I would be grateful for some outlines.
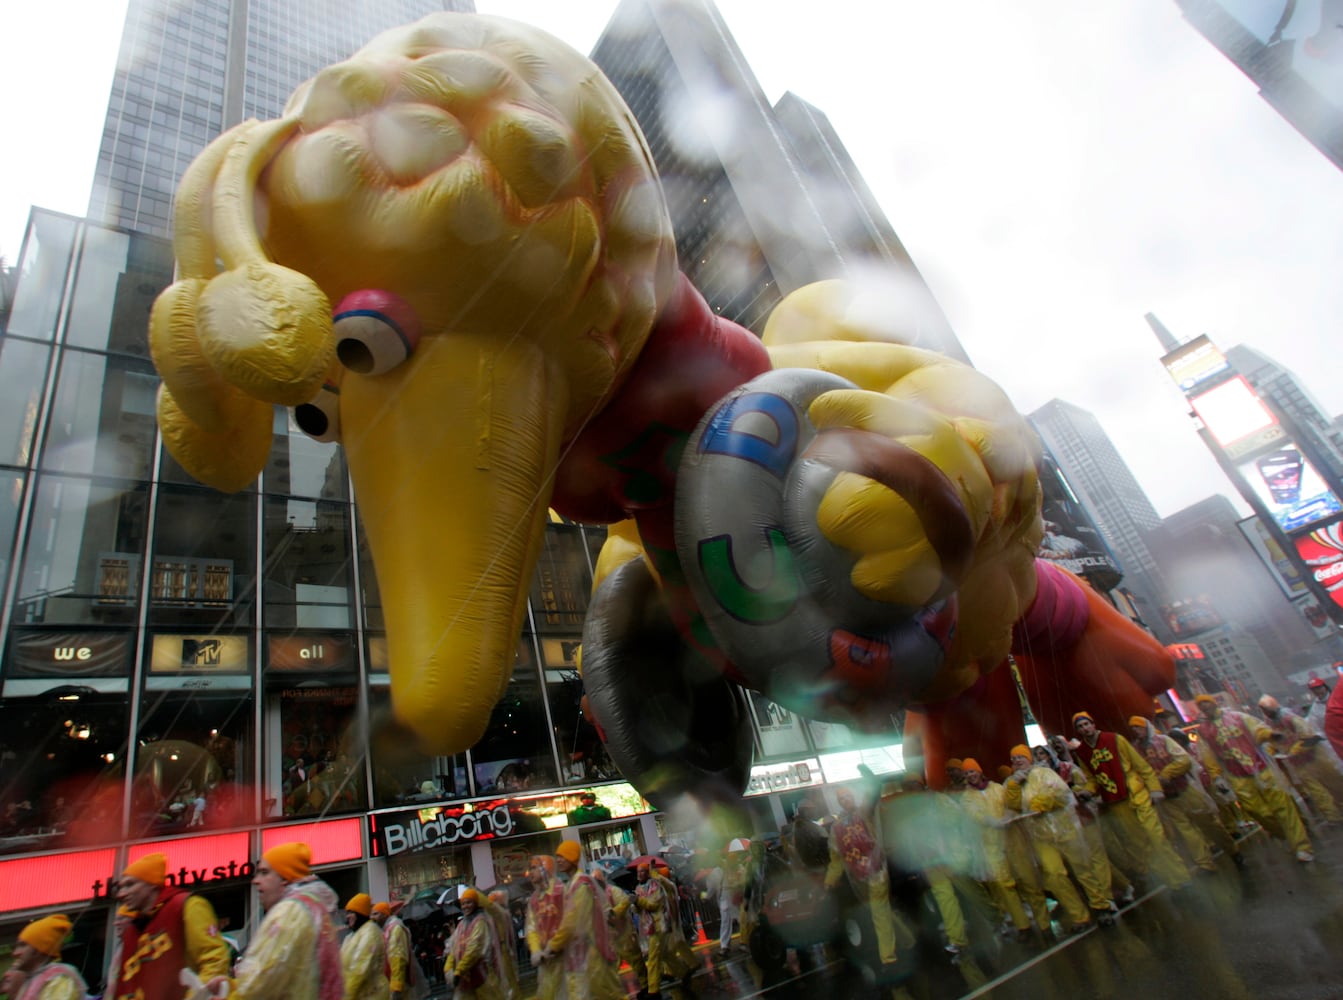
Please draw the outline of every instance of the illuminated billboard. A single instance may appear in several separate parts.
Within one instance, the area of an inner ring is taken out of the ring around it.
[[[1285,533],[1301,530],[1343,512],[1343,504],[1315,469],[1291,442],[1287,446],[1239,463],[1237,467],[1238,474],[1257,496],[1273,519]]]
[[[1298,554],[1317,583],[1326,590],[1335,604],[1343,608],[1343,520],[1335,520],[1331,523],[1320,527],[1304,535],[1292,540]]]
[[[1204,334],[1162,357],[1163,365],[1182,391],[1186,392],[1220,374],[1229,370],[1230,366],[1225,356]]]
[[[1190,398],[1190,405],[1221,448],[1229,457],[1238,458],[1283,439],[1285,435],[1275,418],[1244,377],[1236,376],[1204,393]]]
[[[1041,464],[1039,479],[1043,496],[1042,515],[1045,533],[1036,556],[1088,579],[1098,590],[1107,591],[1118,585],[1122,578],[1122,573],[1088,514],[1062,474],[1052,456],[1046,450]]]
[[[1273,577],[1288,598],[1295,599],[1310,593],[1309,587],[1298,565],[1285,551],[1258,515],[1238,521],[1238,526],[1248,542],[1262,560],[1272,571]]]
[[[1263,98],[1338,166],[1343,167],[1343,45],[1338,0],[1177,0],[1189,21],[1236,66],[1260,87]]]

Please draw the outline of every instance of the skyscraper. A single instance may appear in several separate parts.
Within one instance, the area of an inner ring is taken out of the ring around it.
[[[822,111],[788,93],[772,108],[716,7],[707,1],[623,0],[591,54],[633,110],[656,161],[672,215],[680,266],[717,312],[758,332],[780,297],[804,284],[827,278],[864,275],[880,281],[897,298],[901,331],[915,335],[920,345],[967,358],[945,317]]]
[[[475,10],[471,0],[130,0],[102,137],[88,213],[90,220],[151,235],[168,236],[173,189],[188,164],[213,138],[247,118],[277,118],[293,88],[325,66],[348,56],[379,32],[441,10]]]
[[[1159,609],[1167,599],[1162,572],[1147,542],[1147,535],[1161,524],[1161,518],[1094,414],[1066,401],[1054,399],[1028,416],[1119,562],[1124,575],[1123,585],[1136,595],[1145,622],[1166,641],[1170,639],[1159,619]]]
[[[1292,371],[1256,349],[1243,345],[1236,345],[1227,350],[1226,357],[1236,371],[1247,379],[1258,395],[1273,407],[1304,436],[1335,478],[1343,478],[1343,434],[1299,377]]]

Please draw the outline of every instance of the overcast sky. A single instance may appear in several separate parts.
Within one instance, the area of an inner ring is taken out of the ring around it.
[[[1001,383],[1024,412],[1060,397],[1096,413],[1161,514],[1169,514],[1216,491],[1236,496],[1192,430],[1182,398],[1158,363],[1160,350],[1142,315],[1154,311],[1180,339],[1206,332],[1223,348],[1242,342],[1261,349],[1300,374],[1330,414],[1343,411],[1337,332],[1343,312],[1343,175],[1260,98],[1253,84],[1183,20],[1173,0],[1071,4],[1052,2],[826,0],[821,4],[723,0],[718,5],[771,102],[789,90],[826,112],[978,367]],[[30,203],[78,215],[85,211],[124,11],[124,0],[10,5],[0,36],[0,91],[5,141],[0,160],[0,253],[15,259]],[[478,10],[531,21],[588,53],[614,7],[614,2],[478,1]]]

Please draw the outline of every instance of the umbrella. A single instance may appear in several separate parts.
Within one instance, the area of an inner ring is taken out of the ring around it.
[[[661,856],[652,855],[642,855],[628,862],[626,868],[634,869],[642,865],[671,867]]]
[[[735,838],[729,842],[727,849],[728,853],[737,853],[749,851],[750,844],[750,840],[745,838]]]
[[[441,911],[444,905],[455,905],[455,903],[449,903],[449,899],[455,899],[456,892],[455,888],[433,887],[419,891],[406,903],[400,912],[401,916],[407,919],[424,919],[436,911]]]

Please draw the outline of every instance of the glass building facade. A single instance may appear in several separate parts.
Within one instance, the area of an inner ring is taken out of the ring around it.
[[[549,523],[510,682],[480,743],[462,755],[429,758],[419,754],[392,715],[380,597],[340,448],[308,438],[277,407],[273,450],[262,476],[249,488],[228,496],[194,483],[161,446],[154,415],[158,378],[146,355],[149,306],[173,276],[167,241],[37,209],[33,211],[20,262],[14,305],[0,342],[0,504],[0,556],[4,586],[0,680],[0,948],[33,913],[94,903],[75,938],[91,984],[100,979],[111,879],[131,858],[163,849],[185,883],[204,890],[236,929],[255,916],[246,867],[273,841],[308,839],[338,893],[366,890],[402,899],[454,879],[487,884],[522,874],[529,853],[553,850],[583,789],[595,789],[615,818],[577,831],[590,853],[642,854],[672,835],[614,769],[582,707],[576,657],[603,528]],[[809,723],[754,694],[756,764],[749,799],[758,829],[778,828],[787,796],[824,781],[852,778],[860,757],[884,771],[899,766],[884,750],[863,750],[844,727]]]

